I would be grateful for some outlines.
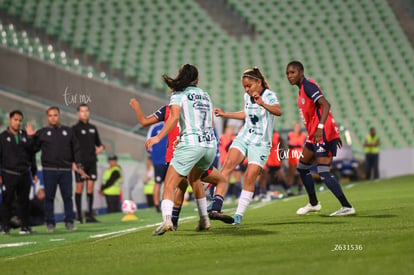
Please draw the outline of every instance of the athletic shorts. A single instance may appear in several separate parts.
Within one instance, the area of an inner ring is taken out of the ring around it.
[[[97,179],[97,167],[96,163],[86,163],[88,164],[84,164],[83,169],[86,174],[90,177],[89,180],[96,181]],[[75,172],[75,176],[76,182],[82,182],[85,180],[79,173]]]
[[[208,170],[215,158],[217,149],[215,148],[209,148],[197,146],[190,146],[180,143],[177,146],[170,164],[171,164],[178,173],[183,176],[187,176],[194,167],[196,167],[202,170]]]
[[[326,157],[332,157],[336,156],[337,151],[338,139],[335,139],[329,142],[318,143],[314,144],[307,141],[306,140],[305,146],[310,150],[314,152],[315,158]]]
[[[263,168],[265,165],[270,154],[270,147],[249,146],[236,137],[233,142],[230,148],[234,148],[239,150],[244,156],[248,158],[248,164],[255,164]]]
[[[158,165],[154,165],[154,180],[156,184],[161,184],[164,182],[166,174],[168,169],[168,165],[166,164],[162,164]]]

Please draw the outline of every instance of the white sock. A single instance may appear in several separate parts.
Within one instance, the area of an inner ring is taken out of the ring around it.
[[[161,209],[164,222],[165,221],[171,220],[172,213],[173,209],[173,205],[174,205],[173,201],[166,199],[161,201]]]
[[[204,217],[208,215],[207,212],[207,206],[206,197],[204,197],[200,199],[196,199],[197,209],[198,207],[198,212],[200,217]]]
[[[245,212],[247,207],[251,201],[254,193],[249,191],[243,190],[242,191],[239,200],[238,206],[235,214],[237,214],[243,216],[244,212]]]

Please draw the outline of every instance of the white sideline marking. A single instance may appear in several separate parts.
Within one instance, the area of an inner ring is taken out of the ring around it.
[[[133,232],[150,227],[153,227],[161,224],[161,222],[159,223],[146,225],[144,226],[136,227],[123,230],[116,231],[112,232],[104,233],[103,234],[91,235],[90,238],[98,238],[116,235],[117,236],[132,232]],[[180,219],[180,221],[184,221],[189,220],[196,218],[195,216],[191,216],[187,217]]]
[[[22,242],[18,243],[12,243],[4,244],[0,244],[0,248],[15,247],[17,247],[27,245],[36,244],[36,242]]]
[[[60,238],[56,239],[50,239],[51,242],[63,241],[66,239]]]
[[[355,186],[355,184],[350,184],[345,187],[348,189],[349,189]]]

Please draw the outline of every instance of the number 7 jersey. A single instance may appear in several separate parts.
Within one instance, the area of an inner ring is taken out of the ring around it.
[[[217,144],[212,125],[213,125],[213,118],[212,116],[213,108],[211,100],[208,94],[198,87],[190,86],[183,91],[173,93],[170,100],[170,105],[176,105],[180,106],[180,117],[179,121],[180,133],[180,141],[187,145],[194,146],[198,146],[210,148],[216,148]]]

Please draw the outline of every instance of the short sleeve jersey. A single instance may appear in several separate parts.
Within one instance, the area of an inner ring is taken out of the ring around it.
[[[301,85],[299,92],[298,99],[298,103],[299,111],[306,129],[308,133],[308,138],[307,142],[313,143],[313,136],[316,130],[319,123],[322,112],[322,106],[317,104],[317,101],[323,96],[322,92],[320,88],[316,82],[309,78],[304,78]],[[337,126],[334,120],[331,112],[329,112],[327,120],[326,120],[323,132],[323,141],[328,142],[340,137],[339,136],[339,131]]]
[[[272,144],[273,129],[274,119],[275,119],[274,115],[261,106],[254,102],[246,92],[244,95],[245,109],[244,107],[245,117],[245,121],[244,125],[237,135],[237,138],[240,139],[248,145],[257,146],[265,146],[270,148]],[[268,89],[265,89],[261,95],[263,102],[269,105],[279,104],[276,94]]]
[[[158,143],[153,146],[150,151],[151,159],[153,164],[156,165],[165,165],[166,163],[166,159],[165,154],[166,156],[167,142],[167,137],[165,137]],[[153,137],[157,135],[160,132],[164,125],[164,122],[160,122],[151,126],[147,134],[147,138]]]
[[[178,123],[168,134],[167,146],[165,158],[167,163],[171,161],[173,154],[174,150],[173,143],[179,136],[179,130]],[[156,118],[159,121],[163,121],[165,122],[168,118],[170,113],[169,110],[169,106],[165,105],[159,109],[155,112],[153,114]]]
[[[87,163],[93,163],[97,162],[96,152],[96,148],[102,145],[97,128],[92,124],[88,122],[86,123],[79,121],[76,125],[72,126],[73,131],[79,142],[81,155],[81,161],[84,166]]]
[[[209,95],[200,88],[193,86],[189,86],[183,91],[173,93],[170,100],[170,105],[177,105],[181,108],[179,121],[180,133],[180,142],[190,146],[198,146],[210,148],[217,148],[217,142],[212,125],[213,121],[212,115],[213,107]]]
[[[272,145],[268,159],[266,165],[274,167],[281,166],[280,156],[279,154],[281,149],[280,148],[280,137],[278,132],[274,132],[273,135],[272,141]]]

